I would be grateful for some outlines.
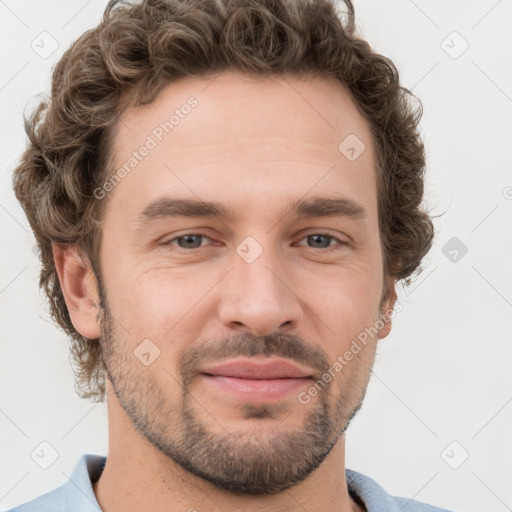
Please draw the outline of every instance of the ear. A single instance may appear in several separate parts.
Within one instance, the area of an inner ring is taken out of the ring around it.
[[[379,332],[378,338],[382,339],[388,336],[391,330],[392,324],[392,320],[390,317],[397,299],[396,288],[396,279],[390,275],[385,278],[385,285],[387,293],[384,299],[381,304],[381,317],[385,324]]]
[[[89,264],[85,263],[76,246],[62,247],[52,242],[52,249],[58,278],[73,326],[83,336],[89,339],[97,339],[100,335],[100,326],[97,318],[99,311],[99,296],[97,282],[93,272]]]

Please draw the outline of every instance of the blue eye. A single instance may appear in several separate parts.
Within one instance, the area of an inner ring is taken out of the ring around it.
[[[310,248],[316,248],[330,250],[338,250],[344,247],[347,243],[338,238],[328,234],[316,233],[314,234],[308,235],[302,239],[314,244],[318,244],[320,245],[307,246]],[[331,245],[331,241],[337,242],[335,243],[337,244]]]
[[[301,240],[307,240],[308,245],[307,247],[311,249],[323,249],[325,253],[334,250],[339,250],[348,244],[342,240],[329,234],[321,233],[315,233],[310,235],[305,236]],[[172,239],[161,244],[165,246],[171,246],[172,249],[176,248],[191,251],[204,246],[202,239],[211,240],[207,235],[190,233]],[[330,243],[334,241],[334,244]]]
[[[313,235],[308,235],[306,238],[309,242],[313,242],[314,244],[318,244],[319,242],[320,246],[316,245],[316,248],[326,248],[330,247],[330,242],[335,238],[328,235],[320,234],[315,234]],[[325,242],[327,242],[327,245],[325,245]]]
[[[185,249],[194,249],[198,248],[202,245],[201,242],[203,238],[208,238],[204,235],[198,234],[187,234],[175,238],[166,243],[165,245],[171,245],[174,241],[178,241],[178,247]]]

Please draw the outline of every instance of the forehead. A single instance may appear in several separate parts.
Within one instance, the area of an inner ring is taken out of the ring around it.
[[[224,71],[221,75],[181,79],[164,87],[151,104],[128,109],[122,117],[113,139],[114,173],[124,168],[123,176],[108,195],[111,202],[135,205],[140,212],[150,200],[168,190],[171,195],[202,196],[215,189],[218,201],[227,200],[230,194],[236,192],[242,203],[248,205],[246,198],[271,194],[281,195],[285,191],[305,192],[314,185],[317,190],[350,191],[375,188],[373,141],[368,123],[359,112],[347,89],[335,80],[316,76],[281,76],[255,77]]]

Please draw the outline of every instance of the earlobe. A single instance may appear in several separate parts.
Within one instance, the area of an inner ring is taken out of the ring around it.
[[[97,319],[99,310],[99,295],[97,287],[97,281],[91,267],[82,257],[76,246],[65,247],[52,243],[52,249],[58,278],[73,326],[83,336],[89,339],[97,339],[100,335],[99,323]]]
[[[378,339],[382,339],[388,336],[391,330],[392,324],[392,315],[395,304],[397,299],[396,288],[396,280],[389,276],[386,280],[387,294],[381,306],[381,314],[380,318],[384,321],[384,326],[380,329]]]

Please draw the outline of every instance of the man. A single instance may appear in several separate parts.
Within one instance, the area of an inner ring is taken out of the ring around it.
[[[433,243],[432,221],[421,207],[425,158],[417,127],[421,113],[409,104],[408,92],[399,85],[396,67],[355,35],[353,5],[347,0],[346,22],[328,0],[148,0],[135,5],[110,2],[101,23],[76,41],[54,68],[51,102],[43,104],[26,125],[30,143],[15,172],[14,186],[39,243],[43,268],[40,281],[49,296],[52,314],[71,339],[81,397],[108,401],[109,447],[107,458],[86,453],[78,462],[70,482],[14,511],[216,511],[435,511],[443,510],[408,498],[392,497],[371,478],[345,468],[345,431],[363,402],[379,340],[389,335],[396,300],[395,283],[412,275]]]

